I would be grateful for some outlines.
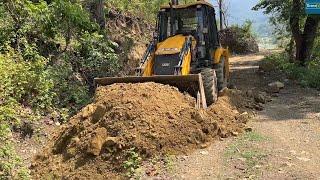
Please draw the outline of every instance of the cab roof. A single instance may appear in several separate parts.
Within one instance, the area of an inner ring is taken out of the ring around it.
[[[171,7],[175,9],[179,9],[188,8],[193,6],[202,5],[208,6],[212,8],[213,8],[215,7],[211,4],[207,2],[202,0],[201,2],[201,0],[193,3],[185,4],[178,5],[174,5]],[[169,9],[171,8],[170,5],[164,5],[159,8],[161,9]]]

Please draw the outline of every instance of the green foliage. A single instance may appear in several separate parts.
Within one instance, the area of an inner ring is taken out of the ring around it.
[[[117,57],[110,41],[106,40],[104,36],[97,33],[90,34],[86,33],[79,40],[79,46],[76,47],[76,51],[78,52],[78,65],[80,65],[82,73],[84,73],[87,78],[92,81],[93,78],[98,77],[112,76],[118,72],[120,68],[119,64],[117,60]]]
[[[107,37],[104,30],[91,20],[89,12],[83,7],[80,1],[68,0],[35,1],[31,0],[5,0],[0,2],[0,126],[1,144],[0,151],[0,179],[28,179],[28,171],[22,168],[22,163],[15,152],[14,143],[10,138],[12,126],[18,126],[23,121],[33,121],[45,116],[49,117],[56,121],[62,122],[91,100],[93,85],[93,78],[97,76],[110,76],[118,73],[120,68],[113,44]]]
[[[43,59],[36,59],[32,62],[24,61],[22,57],[13,53],[9,53],[4,55],[0,55],[0,91],[2,100],[5,105],[7,102],[14,101],[23,104],[26,106],[30,106],[36,109],[43,110],[48,109],[52,105],[53,95],[51,91],[53,87],[53,83],[49,79],[48,73],[44,71],[45,65]]]
[[[104,34],[104,30],[100,31],[98,25],[91,21],[89,13],[84,9],[80,3],[68,0],[54,0],[49,3],[42,0],[35,2],[28,0],[8,0],[0,4],[0,10],[4,15],[0,15],[0,22],[5,22],[5,26],[0,24],[0,51],[7,56],[13,50],[17,57],[12,57],[13,60],[7,60],[2,62],[3,67],[10,67],[15,61],[20,62],[9,71],[1,71],[7,76],[4,76],[6,92],[12,92],[8,96],[13,97],[19,103],[41,110],[48,109],[55,110],[55,107],[62,108],[70,108],[72,113],[90,100],[89,88],[93,86],[93,78],[99,76],[110,76],[115,74],[119,71],[120,67],[111,43]]]
[[[11,132],[8,124],[2,123],[0,123],[0,179],[30,179],[29,170],[26,169],[23,165],[21,160],[17,154],[15,152],[14,143],[10,140],[11,136]]]
[[[266,57],[263,62],[266,65],[273,67],[274,68],[271,69],[280,70],[287,74],[289,78],[298,80],[302,86],[315,88],[320,89],[320,59],[315,59],[307,64],[307,66],[303,67],[298,65],[294,63],[290,63],[288,55],[284,53],[279,53],[281,54],[274,54]]]
[[[158,12],[161,5],[168,5],[170,1],[168,0],[134,0],[130,1],[126,0],[109,0],[107,1],[108,7],[114,7],[121,11],[126,13],[130,13],[135,15],[138,17],[144,17],[148,20],[154,21],[157,13]],[[180,4],[195,2],[197,0],[180,0]]]
[[[253,21],[249,20],[246,20],[241,26],[237,25],[233,25],[232,24],[231,29],[234,29],[237,33],[239,37],[239,38],[243,39],[255,37],[255,34],[253,33],[253,29],[252,27]]]
[[[51,76],[50,77],[54,83],[54,87],[53,91],[57,96],[54,102],[55,107],[59,108],[52,114],[58,114],[53,116],[57,118],[62,115],[66,113],[60,113],[62,107],[64,112],[68,111],[72,114],[76,112],[80,108],[86,104],[90,101],[89,87],[86,83],[82,78],[80,74],[74,72],[68,56],[65,56],[63,60],[59,63],[52,66],[48,67],[48,71]],[[65,120],[65,118],[62,119]]]
[[[229,48],[233,53],[241,54],[250,53],[254,53],[259,51],[259,47],[257,42],[257,38],[253,32],[252,27],[252,21],[247,20],[244,24],[240,26],[238,25],[234,25],[229,28],[224,29],[219,33],[220,39],[222,45]]]
[[[127,171],[126,175],[129,177],[132,177],[135,173],[136,171],[140,166],[142,159],[139,155],[135,150],[135,148],[130,148],[132,149],[127,150],[127,153],[126,151],[128,157],[127,161],[124,162],[123,166],[126,170]]]
[[[320,50],[320,36],[318,36],[315,40],[315,41],[313,49],[313,53],[312,53],[314,57],[316,57],[320,58],[320,53],[319,48]]]

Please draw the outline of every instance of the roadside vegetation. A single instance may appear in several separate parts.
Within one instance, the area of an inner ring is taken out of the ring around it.
[[[115,43],[109,40],[106,29],[102,29],[86,7],[92,2],[79,3],[81,1],[57,0],[48,1],[16,0],[5,0],[0,2],[0,127],[0,179],[28,179],[28,172],[15,150],[15,142],[13,138],[14,130],[22,129],[24,125],[40,120],[45,117],[55,122],[62,123],[71,115],[90,101],[93,94],[93,78],[100,76],[110,76],[115,75],[122,69],[115,50]]]
[[[274,66],[274,70],[280,70],[287,74],[289,78],[298,80],[302,86],[320,89],[320,75],[319,71],[320,63],[320,55],[319,51],[320,47],[320,37],[319,33],[320,21],[320,16],[311,15],[307,15],[304,10],[305,6],[304,1],[299,0],[287,1],[272,1],[262,0],[252,9],[256,10],[263,9],[265,14],[271,15],[270,20],[274,27],[274,33],[278,40],[279,44],[285,51],[282,53],[277,53],[266,57],[262,65],[263,66],[268,69]]]
[[[225,47],[228,47],[231,52],[237,54],[243,54],[254,53],[259,52],[259,47],[257,37],[253,32],[252,21],[248,20],[241,25],[233,25],[224,29],[219,32],[220,40],[221,44]]]
[[[319,59],[316,59],[309,62],[304,66],[301,66],[295,63],[290,63],[292,62],[288,61],[289,57],[287,53],[277,53],[279,54],[274,54],[266,57],[261,63],[261,67],[263,70],[270,71],[281,71],[287,75],[289,79],[297,80],[299,84],[303,86],[304,87],[308,87],[315,88],[320,90],[320,63]]]

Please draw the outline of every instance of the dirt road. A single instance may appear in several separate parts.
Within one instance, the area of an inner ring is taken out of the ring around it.
[[[239,90],[245,90],[253,89],[262,91],[266,89],[268,83],[278,80],[285,82],[285,87],[277,96],[272,98],[272,102],[268,103],[263,111],[257,113],[257,116],[248,124],[253,130],[235,138],[231,138],[216,142],[211,146],[206,149],[199,150],[188,156],[179,157],[171,172],[173,179],[262,179],[320,179],[320,92],[310,89],[303,89],[293,82],[278,74],[267,74],[259,72],[258,62],[264,57],[264,54],[258,54],[233,58],[231,61],[233,82]]]

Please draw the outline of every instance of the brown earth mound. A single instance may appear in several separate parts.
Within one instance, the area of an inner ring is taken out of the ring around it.
[[[46,147],[42,153],[36,156],[31,168],[34,179],[52,178],[73,179],[106,179],[123,178],[122,174],[126,171],[123,165],[128,159],[132,158],[132,150],[136,153],[143,159],[149,158],[156,155],[177,154],[187,153],[207,142],[208,142],[219,135],[223,137],[241,132],[246,120],[236,108],[231,99],[244,98],[240,95],[234,98],[232,97],[237,91],[229,91],[226,97],[221,97],[218,103],[206,111],[194,109],[195,99],[185,94],[180,93],[177,89],[166,85],[151,83],[146,83],[142,84],[117,84],[110,86],[98,88],[94,102],[83,109],[80,113],[75,116],[56,133],[51,141]]]

